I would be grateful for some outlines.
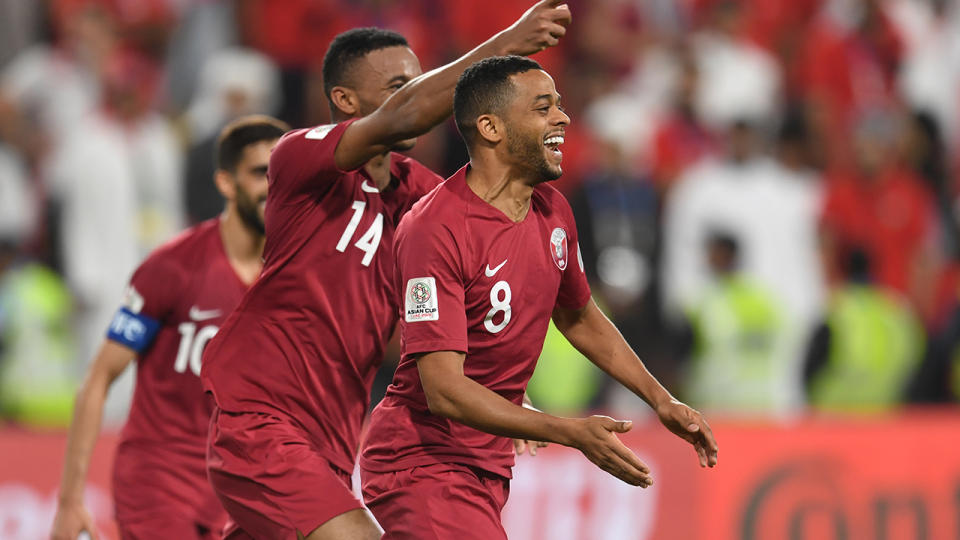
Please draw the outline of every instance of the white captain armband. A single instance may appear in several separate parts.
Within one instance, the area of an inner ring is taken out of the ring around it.
[[[160,327],[159,322],[141,313],[135,313],[126,307],[121,307],[116,314],[107,331],[107,338],[111,340],[131,348],[140,353],[152,343]]]

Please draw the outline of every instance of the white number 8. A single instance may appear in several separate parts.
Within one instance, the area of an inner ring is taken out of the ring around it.
[[[495,334],[503,330],[509,322],[511,318],[511,309],[510,302],[512,297],[512,293],[509,284],[505,281],[501,280],[495,284],[490,293],[490,299],[492,306],[491,310],[487,314],[484,321],[485,328],[490,332]],[[497,324],[493,323],[493,319],[498,312],[503,312],[503,318],[501,322]],[[503,292],[503,300],[499,299]]]

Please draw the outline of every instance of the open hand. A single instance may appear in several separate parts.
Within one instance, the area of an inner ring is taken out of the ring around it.
[[[506,40],[505,51],[509,54],[514,54],[524,56],[536,53],[546,48],[556,45],[566,32],[566,26],[570,24],[572,17],[568,6],[561,0],[542,0],[526,11],[523,16],[500,35]]]
[[[718,445],[708,424],[701,413],[676,400],[672,400],[657,408],[656,412],[665,427],[694,446],[698,456],[701,467],[714,467],[718,461]]]
[[[632,428],[632,421],[618,421],[606,416],[595,415],[587,418],[575,419],[575,423],[570,435],[570,446],[577,448],[592,462],[605,471],[629,484],[646,488],[652,484],[649,468],[617,437],[615,433],[625,433]]]

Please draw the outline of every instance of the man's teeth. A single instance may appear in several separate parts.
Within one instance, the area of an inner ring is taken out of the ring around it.
[[[560,136],[556,136],[545,139],[544,144],[548,146],[553,145],[559,145],[564,143],[564,137]]]

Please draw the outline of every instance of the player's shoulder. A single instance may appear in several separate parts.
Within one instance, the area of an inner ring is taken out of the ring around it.
[[[422,196],[402,218],[398,230],[397,234],[431,236],[441,231],[459,231],[464,220],[465,212],[465,204],[452,183],[455,179],[451,178],[441,182]]]
[[[543,214],[548,215],[558,212],[567,217],[572,217],[572,210],[568,201],[562,193],[549,183],[543,182],[535,186],[532,197],[534,206]]]
[[[292,159],[307,159],[311,156],[304,153],[306,148],[331,145],[336,145],[343,133],[352,121],[346,121],[338,123],[319,125],[306,128],[293,129],[285,133],[271,152],[271,159],[281,155],[285,160]]]

